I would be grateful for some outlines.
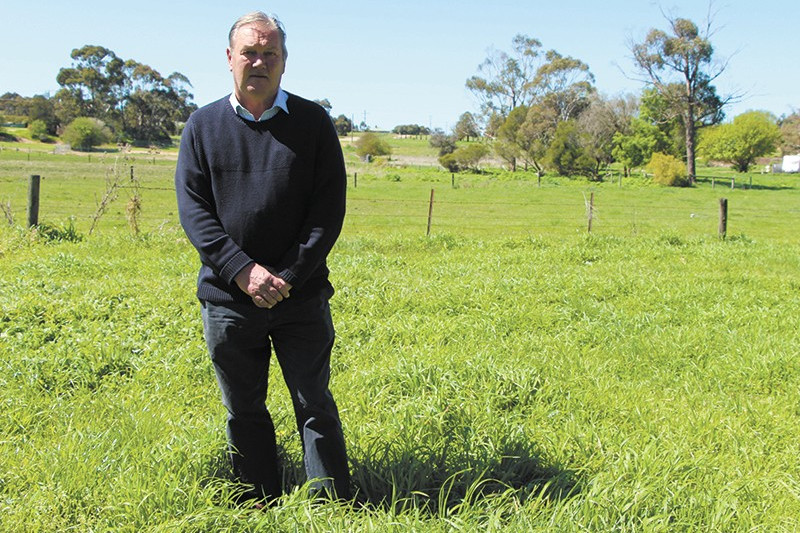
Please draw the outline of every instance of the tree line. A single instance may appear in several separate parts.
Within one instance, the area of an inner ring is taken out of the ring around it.
[[[548,171],[560,175],[583,175],[592,180],[602,180],[613,162],[621,165],[626,176],[635,168],[646,167],[656,180],[669,185],[691,185],[695,179],[697,154],[710,160],[728,163],[737,171],[746,172],[759,157],[773,155],[779,149],[783,154],[800,153],[800,112],[779,118],[763,111],[749,111],[724,124],[724,108],[739,96],[719,94],[714,82],[728,65],[716,59],[711,40],[712,20],[702,29],[689,19],[666,17],[668,30],[653,28],[642,41],[628,44],[643,88],[640,94],[610,97],[600,93],[587,63],[554,50],[545,50],[540,40],[521,34],[514,37],[510,51],[492,50],[479,66],[477,74],[466,80],[466,87],[479,99],[480,113],[463,112],[450,133],[414,125],[396,126],[394,134],[430,134],[430,144],[439,150],[439,163],[450,171],[475,170],[492,151],[512,172],[521,167],[534,170],[540,177]],[[377,150],[378,142],[370,138],[361,151]],[[459,143],[479,139],[480,143]]]
[[[543,51],[540,40],[524,35],[514,37],[510,51],[492,51],[466,85],[480,100],[483,135],[491,139],[494,152],[513,172],[521,164],[541,175],[548,171],[563,175],[583,175],[592,180],[601,180],[611,162],[621,163],[626,174],[652,161],[655,153],[657,167],[686,165],[682,176],[673,176],[672,183],[694,183],[697,152],[710,159],[731,163],[736,170],[746,172],[758,157],[772,154],[779,147],[788,152],[800,151],[800,115],[796,113],[780,119],[761,111],[748,112],[723,125],[724,109],[737,96],[720,96],[713,82],[725,70],[725,64],[716,62],[710,38],[711,22],[702,30],[691,20],[680,18],[667,18],[669,30],[651,29],[643,41],[630,44],[635,66],[645,86],[640,96],[607,97],[598,92],[588,65],[579,59],[563,55],[554,50]],[[440,149],[440,162],[448,169],[469,167],[481,151],[455,147],[454,140],[475,135],[475,117],[465,112],[448,140],[438,136],[430,142]],[[702,138],[697,133],[707,128]]]
[[[61,88],[53,95],[38,95],[31,97],[23,97],[15,93],[0,95],[0,113],[8,119],[24,120],[34,138],[44,140],[52,136],[60,136],[78,148],[86,148],[109,141],[149,145],[169,143],[171,136],[179,132],[181,125],[197,107],[192,101],[191,84],[187,77],[177,71],[165,77],[152,67],[134,60],[120,58],[113,51],[101,46],[87,45],[71,51],[72,64],[59,70],[56,80]]]
[[[778,147],[788,153],[800,152],[800,115],[796,112],[780,119],[761,111],[747,112],[724,124],[724,107],[738,97],[719,95],[713,82],[724,70],[726,65],[715,60],[714,49],[710,41],[711,22],[702,30],[691,20],[680,18],[667,18],[669,30],[651,29],[644,40],[629,45],[644,88],[640,96],[607,97],[598,92],[588,65],[581,60],[543,49],[540,41],[524,34],[514,37],[510,51],[492,51],[478,69],[478,74],[466,80],[466,87],[477,96],[481,107],[480,122],[470,113],[463,114],[449,136],[440,133],[431,139],[431,144],[439,149],[441,165],[452,170],[474,166],[488,151],[456,146],[454,141],[475,136],[480,131],[491,140],[492,151],[514,172],[521,164],[541,175],[548,171],[563,175],[583,175],[592,180],[601,180],[611,162],[621,163],[625,173],[652,162],[655,168],[671,168],[670,184],[692,184],[695,178],[695,162],[698,152],[707,158],[732,164],[736,170],[746,172],[758,157],[773,154]],[[684,172],[675,172],[676,165],[685,168]]]

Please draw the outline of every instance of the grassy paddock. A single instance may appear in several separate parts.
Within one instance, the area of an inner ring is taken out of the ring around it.
[[[174,161],[133,162],[144,189],[144,230],[134,238],[125,223],[123,192],[91,237],[86,235],[94,195],[101,195],[110,160],[49,161],[43,188],[62,191],[50,206],[64,208],[36,232],[0,225],[0,531],[477,531],[793,531],[800,528],[800,423],[796,397],[800,379],[800,243],[786,217],[797,216],[797,190],[790,177],[754,176],[753,189],[725,191],[731,203],[731,232],[726,242],[716,238],[717,190],[706,184],[683,190],[654,188],[634,181],[590,186],[582,180],[545,179],[542,184],[501,173],[452,177],[433,168],[397,168],[390,162],[368,166],[352,161],[348,220],[330,261],[337,291],[332,303],[340,340],[335,347],[333,388],[339,402],[360,506],[313,503],[306,494],[290,403],[275,364],[269,401],[275,416],[288,496],[266,514],[231,507],[234,491],[224,457],[224,413],[205,351],[194,290],[197,256],[177,226],[171,183]],[[25,196],[24,178],[35,162],[0,151],[0,202]],[[595,192],[597,215],[594,233],[586,235],[584,197]],[[432,236],[424,237],[430,188],[437,189]]]
[[[508,236],[570,236],[588,232],[588,203],[594,194],[592,231],[598,235],[654,237],[665,233],[692,239],[717,235],[720,197],[729,199],[729,235],[794,242],[800,218],[800,177],[789,175],[760,175],[736,176],[722,169],[703,169],[720,177],[716,184],[705,179],[692,189],[656,188],[640,177],[625,178],[620,185],[618,175],[604,183],[590,183],[582,178],[544,177],[541,183],[530,173],[488,169],[482,174],[452,174],[431,165],[408,165],[392,159],[365,165],[350,153],[344,140],[348,161],[349,199],[346,233],[417,236],[426,234],[431,190],[435,190],[432,223],[432,233],[479,237]],[[137,225],[146,232],[178,227],[173,184],[175,152],[99,153],[60,156],[49,152],[35,152],[29,162],[27,152],[4,149],[0,151],[0,203],[9,208],[12,218],[20,224],[26,221],[28,178],[32,173],[42,176],[39,220],[54,227],[72,224],[80,233],[89,231],[112,181],[119,182],[115,201],[108,203],[94,231],[114,233],[127,228],[126,205],[137,190],[143,206]],[[406,151],[397,150],[401,156],[421,150],[421,139],[393,139],[394,143],[408,144]],[[730,189],[730,178],[736,177],[738,187]],[[132,168],[136,182],[129,180]]]
[[[334,363],[334,389],[341,406],[356,487],[367,506],[312,505],[301,489],[302,477],[290,406],[276,371],[271,396],[291,494],[277,509],[261,515],[226,506],[233,490],[224,463],[223,413],[202,343],[197,304],[192,300],[196,255],[180,233],[167,231],[146,237],[102,236],[78,242],[49,242],[25,232],[4,230],[0,280],[0,350],[4,354],[0,376],[0,530],[232,531],[261,527],[265,530],[533,530],[641,530],[788,531],[800,526],[797,389],[799,384],[800,247],[741,240],[594,237],[481,239],[456,236],[372,238],[346,235],[331,259],[338,292],[332,304],[340,336]]]

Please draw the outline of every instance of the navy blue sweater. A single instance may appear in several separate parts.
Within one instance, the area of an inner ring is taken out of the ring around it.
[[[236,284],[234,278],[245,266],[254,261],[271,269],[292,285],[292,299],[329,287],[326,258],[340,233],[345,212],[346,173],[338,137],[327,113],[315,103],[290,94],[287,103],[289,114],[282,112],[264,122],[250,122],[238,116],[226,97],[199,109],[190,116],[182,135],[175,180],[180,221],[188,237],[199,253],[202,265],[199,273],[197,298],[218,303],[252,301]]]

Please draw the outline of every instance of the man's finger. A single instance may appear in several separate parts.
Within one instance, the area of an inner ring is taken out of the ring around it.
[[[270,308],[274,305],[269,303],[263,298],[259,295],[257,295],[252,297],[252,301],[254,302],[256,306],[264,308]]]
[[[261,295],[265,300],[271,303],[275,303],[279,302],[283,300],[283,296],[280,291],[273,287],[269,287],[269,288],[262,292]]]

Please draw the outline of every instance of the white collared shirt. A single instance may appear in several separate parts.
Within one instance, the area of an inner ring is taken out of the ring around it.
[[[272,118],[281,110],[288,114],[289,112],[287,104],[288,96],[286,92],[281,88],[279,87],[273,106],[268,109],[257,119],[253,116],[253,114],[241,105],[236,98],[235,93],[231,93],[229,100],[233,108],[238,115],[247,120],[254,122],[262,122]]]

